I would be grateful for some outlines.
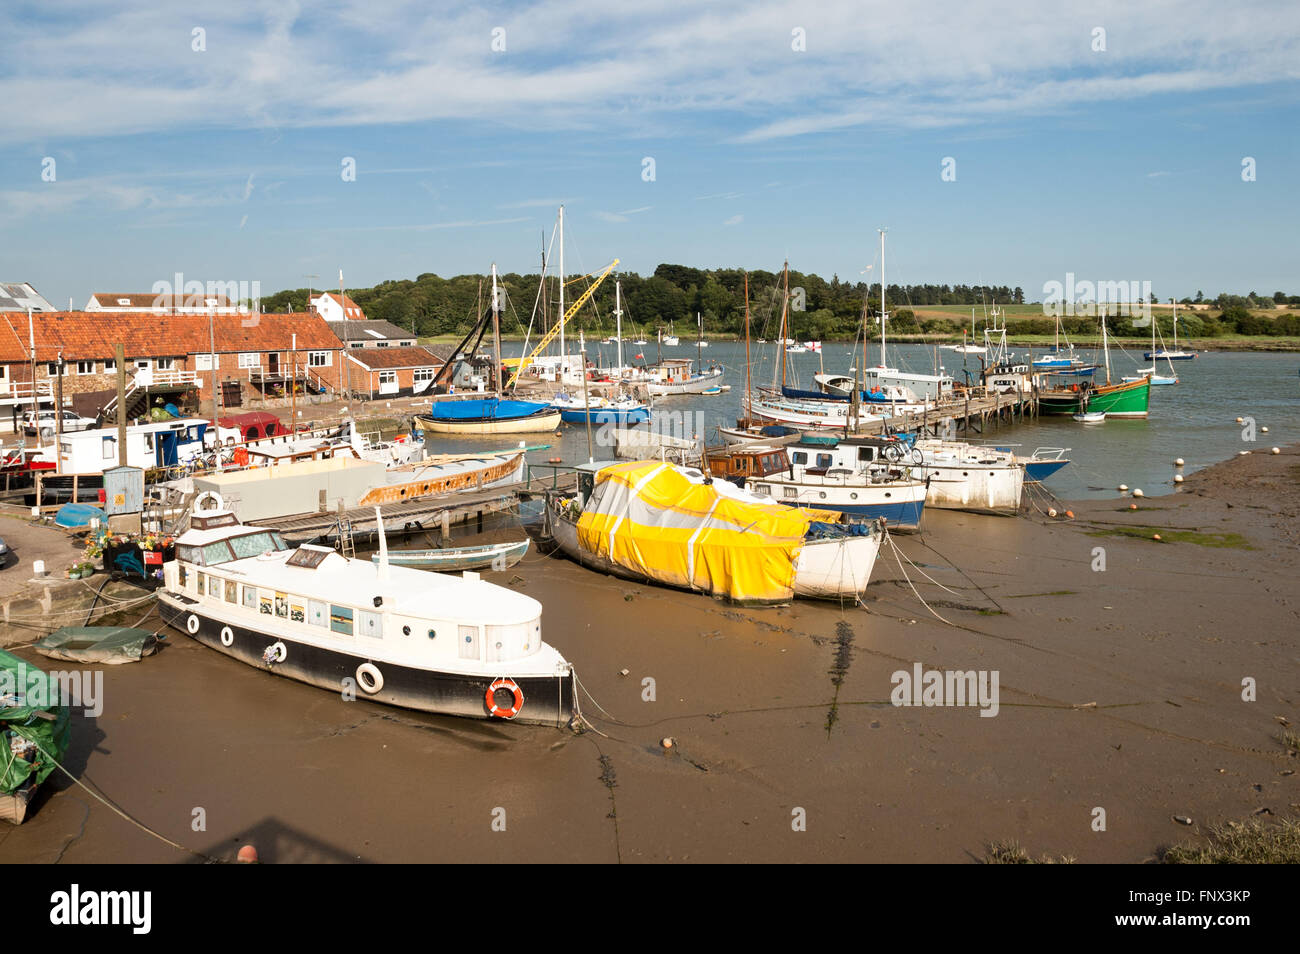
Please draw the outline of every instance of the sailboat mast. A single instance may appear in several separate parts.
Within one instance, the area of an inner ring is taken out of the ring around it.
[[[750,319],[748,285],[748,274],[746,270],[744,277],[745,311],[746,357],[746,382],[745,399],[747,404],[752,403],[752,391],[750,345]]]
[[[886,307],[886,278],[885,255],[885,235],[886,229],[882,228],[879,231],[881,239],[881,304],[880,315],[881,337],[881,368],[888,367],[886,359],[886,322],[887,318]]]
[[[559,382],[563,383],[567,355],[565,341],[564,266],[564,241],[563,236],[564,206],[560,205],[559,210],[559,311],[560,330],[559,332],[560,346]]]
[[[1111,382],[1111,369],[1109,356],[1107,332],[1105,321],[1106,313],[1103,307],[1101,314],[1101,327],[1105,360],[1106,374],[1106,382],[1108,386]]]
[[[616,323],[617,355],[617,366],[621,377],[623,365],[623,357],[621,327],[621,317],[622,313],[621,304],[621,282],[616,280],[616,307],[615,311]]]
[[[494,355],[495,389],[498,396],[502,394],[502,367],[499,302],[496,264],[492,263],[492,304],[494,343]]]
[[[788,260],[783,267],[783,284],[784,290],[782,320],[781,324],[782,328],[780,349],[781,357],[781,383],[783,395],[786,384],[786,367],[788,359],[786,347],[787,325],[787,319],[789,300],[788,271]]]

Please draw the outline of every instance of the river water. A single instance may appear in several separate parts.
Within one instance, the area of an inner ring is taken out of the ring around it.
[[[1208,352],[1191,361],[1173,362],[1180,383],[1153,388],[1148,420],[1110,420],[1101,425],[1079,425],[1069,417],[1050,416],[996,428],[969,438],[1015,446],[1024,454],[1041,447],[1066,447],[1071,464],[1046,481],[1047,487],[1063,499],[1113,496],[1121,482],[1152,496],[1173,492],[1175,473],[1187,474],[1246,450],[1267,453],[1270,448],[1300,441],[1300,355],[1286,353]],[[746,381],[745,342],[715,342],[700,351],[705,364],[721,363],[731,390],[715,396],[690,395],[655,400],[658,423],[666,432],[688,436],[703,433],[710,443],[717,442],[717,425],[734,426]],[[521,435],[517,438],[435,439],[430,450],[498,449],[525,438],[530,445],[551,445],[528,455],[534,463],[557,457],[567,464],[612,458],[612,449],[600,427],[592,428],[590,454],[586,427],[563,424],[560,434]],[[969,356],[913,345],[890,346],[888,356],[892,366],[920,373],[933,373],[936,362],[958,381],[963,381],[963,358],[974,372],[979,364]],[[852,364],[847,343],[826,342],[822,354],[788,355],[787,383],[813,388],[813,374],[821,370],[846,373]],[[750,350],[754,384],[772,383],[777,362],[774,345],[753,345]],[[1114,381],[1144,363],[1140,352],[1111,351]],[[587,342],[589,360],[610,366],[615,362],[614,347]],[[653,363],[658,355],[654,341],[641,348],[625,344],[625,361],[633,364],[636,353]],[[697,347],[684,341],[678,348],[663,348],[662,357],[697,357]],[[507,357],[521,354],[520,343],[502,345]],[[878,362],[878,348],[867,351],[870,364]],[[1186,461],[1181,470],[1172,465],[1180,457]]]

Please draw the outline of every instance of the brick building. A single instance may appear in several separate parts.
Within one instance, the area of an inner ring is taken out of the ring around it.
[[[85,414],[108,408],[116,391],[115,343],[124,345],[128,376],[129,416],[143,414],[155,396],[210,400],[215,349],[216,375],[224,403],[234,406],[264,396],[279,396],[295,378],[303,388],[316,392],[338,392],[343,375],[342,344],[317,314],[197,315],[67,312],[32,314],[0,313],[0,405],[30,402],[34,367],[37,394],[50,395],[59,375],[59,359],[63,361],[62,386],[66,401]]]

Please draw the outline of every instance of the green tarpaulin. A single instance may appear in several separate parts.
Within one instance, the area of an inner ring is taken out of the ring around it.
[[[31,792],[56,769],[55,759],[61,762],[70,742],[70,713],[59,684],[41,669],[7,652],[0,651],[0,798],[20,797],[24,805]],[[9,820],[21,821],[22,811]],[[0,805],[0,817],[5,817],[5,805]]]
[[[157,638],[149,631],[125,627],[64,627],[39,640],[33,647],[36,651],[50,658],[84,663],[96,663],[112,665],[135,662],[157,650]]]

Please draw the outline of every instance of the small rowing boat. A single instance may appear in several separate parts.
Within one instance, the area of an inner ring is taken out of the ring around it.
[[[526,540],[470,547],[416,550],[390,550],[388,554],[389,561],[394,565],[417,566],[439,571],[455,571],[484,569],[503,570],[516,565],[526,554],[530,546],[530,540]],[[374,563],[379,563],[379,554],[374,554],[371,558]]]

